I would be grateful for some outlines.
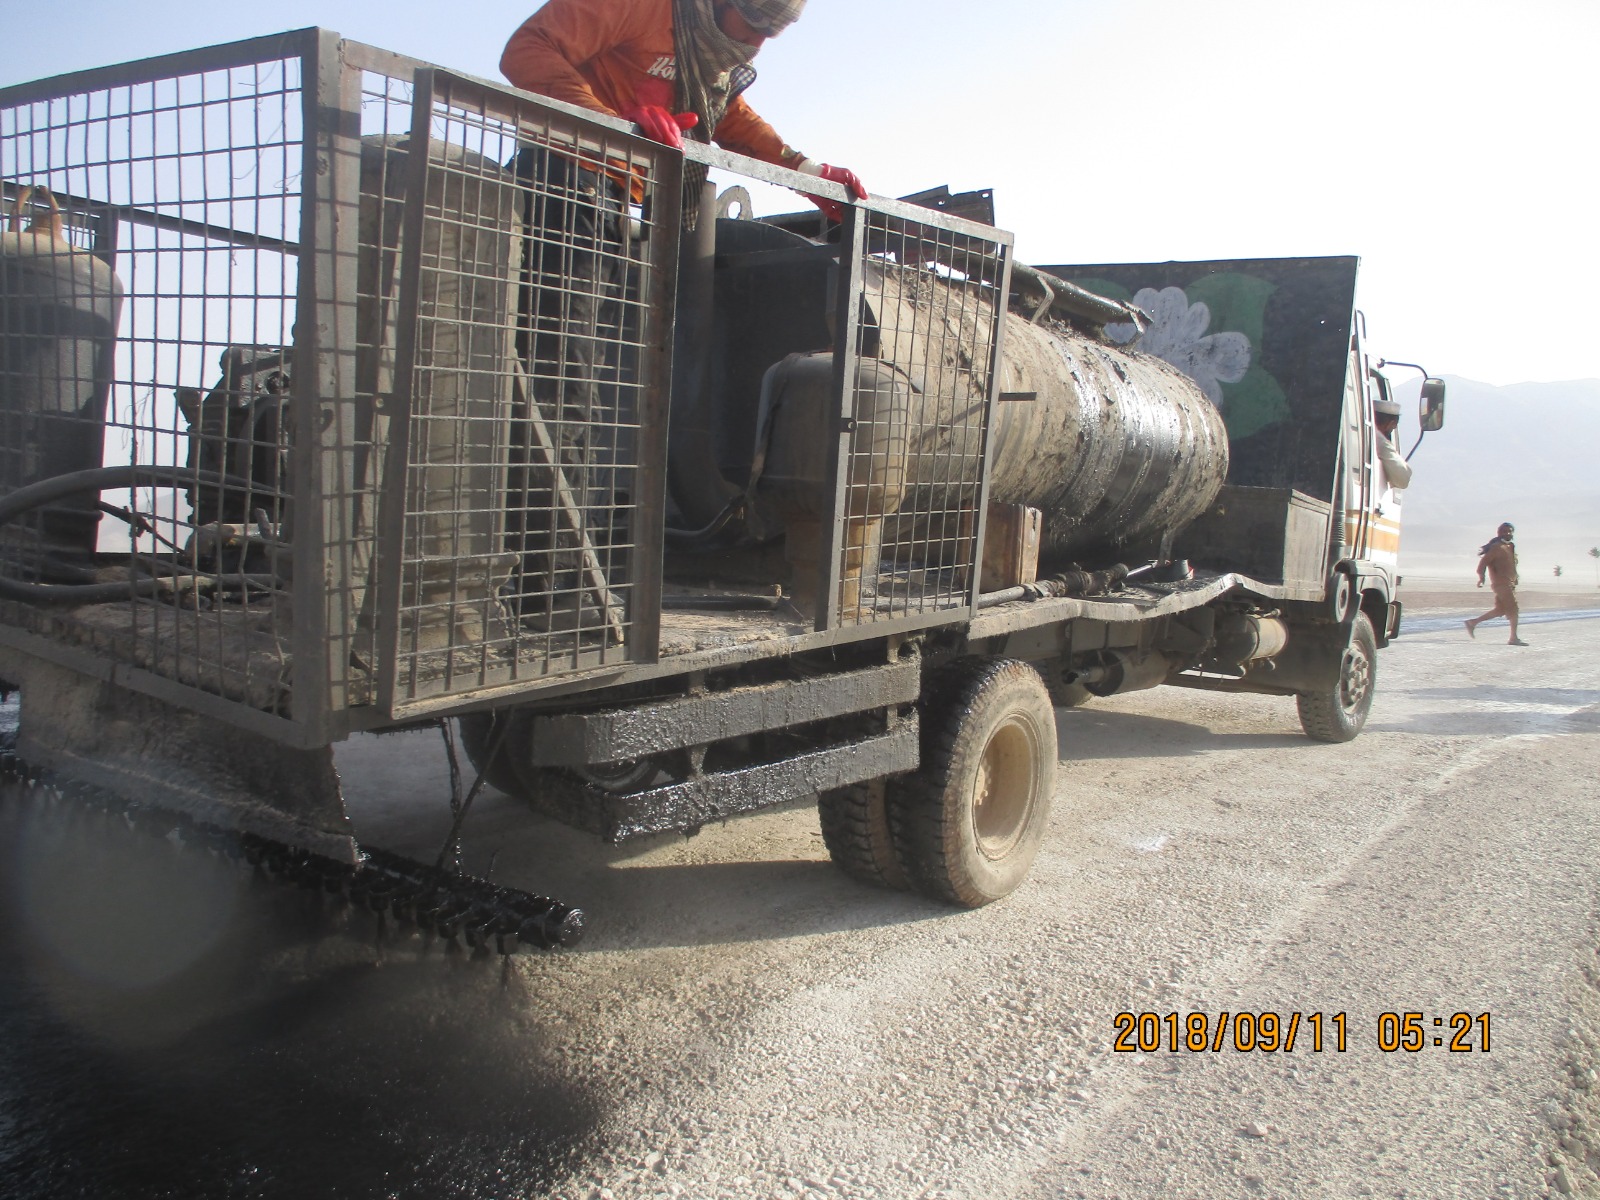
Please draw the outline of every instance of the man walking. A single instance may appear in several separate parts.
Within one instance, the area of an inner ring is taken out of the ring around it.
[[[1495,607],[1477,618],[1465,620],[1464,624],[1469,636],[1474,637],[1477,625],[1500,616],[1505,616],[1510,626],[1509,645],[1526,646],[1526,642],[1520,639],[1517,632],[1519,610],[1515,596],[1515,588],[1518,582],[1517,559],[1514,543],[1514,527],[1509,523],[1503,523],[1498,527],[1497,536],[1481,547],[1477,575],[1477,586],[1482,589],[1487,574],[1495,600]]]

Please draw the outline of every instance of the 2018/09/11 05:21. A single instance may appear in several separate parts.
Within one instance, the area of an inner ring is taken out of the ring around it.
[[[1341,1053],[1347,1050],[1347,1013],[1293,1012],[1282,1014],[1270,1011],[1233,1013],[1226,1011],[1216,1013],[1118,1013],[1114,1019],[1114,1051],[1151,1053],[1161,1050],[1218,1053],[1226,1049],[1242,1052],[1294,1052],[1297,1042],[1317,1054],[1328,1048]],[[1431,1047],[1446,1048],[1452,1052],[1491,1051],[1491,1013],[1456,1012],[1447,1017],[1431,1017],[1431,1028],[1425,1012],[1385,1012],[1376,1019],[1377,1048],[1384,1053],[1403,1051],[1413,1053]]]

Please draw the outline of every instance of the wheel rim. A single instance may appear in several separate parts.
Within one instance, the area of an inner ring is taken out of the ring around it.
[[[1346,653],[1341,673],[1340,690],[1341,707],[1346,715],[1355,715],[1360,711],[1371,690],[1371,662],[1364,648],[1354,643]]]
[[[1002,859],[1014,848],[1026,828],[1037,785],[1037,758],[1039,739],[1030,722],[1015,714],[998,726],[985,745],[974,780],[971,809],[976,844],[983,855],[992,860]]]

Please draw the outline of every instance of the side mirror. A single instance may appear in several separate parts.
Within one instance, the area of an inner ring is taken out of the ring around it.
[[[1427,377],[1421,385],[1419,418],[1422,432],[1434,432],[1440,430],[1444,423],[1446,386],[1444,380],[1434,377]]]

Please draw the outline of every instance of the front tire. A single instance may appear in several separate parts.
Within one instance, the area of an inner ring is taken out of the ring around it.
[[[1304,733],[1314,740],[1331,743],[1349,742],[1359,735],[1366,722],[1374,698],[1377,674],[1376,639],[1370,619],[1364,611],[1356,615],[1350,642],[1342,654],[1338,680],[1331,689],[1297,694],[1297,709]]]
[[[974,909],[1009,895],[1027,876],[1042,840],[1054,786],[1057,748],[1054,711],[1043,679],[1028,663],[1011,660],[965,660],[929,679],[922,723],[922,765],[916,773],[891,781],[887,794],[889,819],[899,857],[914,887],[927,896]]]

